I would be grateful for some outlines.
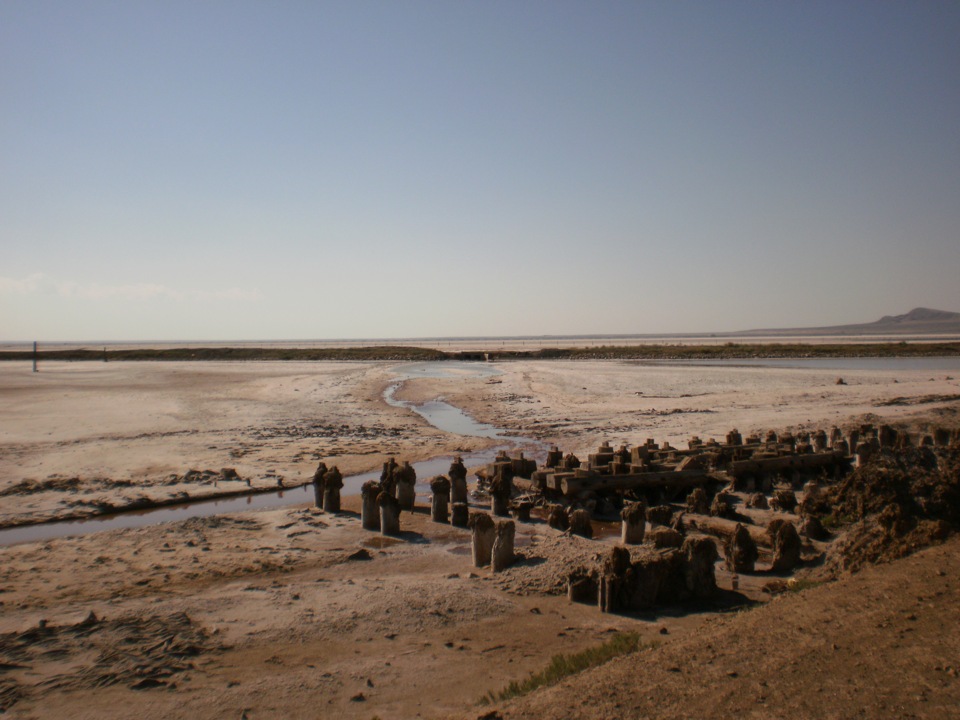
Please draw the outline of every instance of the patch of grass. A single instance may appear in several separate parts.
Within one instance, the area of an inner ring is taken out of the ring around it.
[[[836,530],[842,527],[853,523],[856,520],[852,516],[841,514],[832,513],[825,516],[821,519],[821,523],[825,529],[832,531]]]
[[[567,677],[603,664],[617,657],[635,652],[641,647],[639,634],[634,632],[618,633],[600,645],[586,649],[574,654],[559,654],[554,656],[546,668],[521,681],[514,681],[501,691],[488,693],[479,703],[483,705],[504,701],[524,695],[540,687],[552,685]]]
[[[797,579],[795,578],[788,581],[786,584],[787,591],[792,592],[800,592],[823,584],[823,581],[818,581],[806,579]]]

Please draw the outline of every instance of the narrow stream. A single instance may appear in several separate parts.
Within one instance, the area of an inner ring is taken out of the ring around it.
[[[195,500],[163,507],[128,511],[110,515],[16,527],[0,530],[0,546],[4,546],[123,528],[130,528],[200,517],[314,502],[313,486],[309,483],[302,486],[269,492],[232,497]],[[385,401],[392,406],[414,411],[440,430],[465,436],[501,439],[503,444],[484,451],[461,455],[467,468],[491,462],[499,450],[521,447],[530,457],[539,458],[545,451],[545,445],[533,439],[506,435],[506,431],[478,422],[459,409],[440,399],[417,405],[395,399],[394,395],[405,381],[416,378],[475,377],[489,377],[500,373],[495,367],[474,363],[419,363],[400,368],[395,382],[388,387],[384,394]],[[448,455],[433,458],[413,464],[418,478],[417,495],[429,494],[428,479],[447,472],[454,457]],[[381,472],[377,470],[344,478],[343,495],[359,494],[361,486],[368,480],[379,480]]]

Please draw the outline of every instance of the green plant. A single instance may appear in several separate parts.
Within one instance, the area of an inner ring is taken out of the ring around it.
[[[855,519],[848,515],[832,513],[825,516],[820,520],[824,528],[832,531],[849,524],[853,523]]]
[[[507,700],[526,694],[540,687],[554,684],[566,677],[603,664],[617,657],[635,652],[641,647],[639,634],[634,632],[618,633],[600,645],[570,655],[560,654],[554,656],[546,668],[521,681],[513,681],[504,689],[495,693],[490,691],[479,703],[486,704]]]
[[[800,592],[823,584],[822,581],[818,581],[806,579],[797,579],[795,578],[790,580],[786,583],[786,587],[789,592]]]

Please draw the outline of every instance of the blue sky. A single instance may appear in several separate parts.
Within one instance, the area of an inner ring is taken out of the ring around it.
[[[867,322],[921,306],[960,311],[960,4],[953,2],[176,2],[35,2],[0,2],[0,340],[298,339],[432,336],[695,332]]]

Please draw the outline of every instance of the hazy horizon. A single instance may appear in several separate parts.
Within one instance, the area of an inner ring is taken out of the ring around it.
[[[884,318],[873,319],[833,326],[762,328],[743,328],[695,332],[639,333],[625,333],[519,334],[392,336],[296,337],[168,338],[48,338],[44,340],[29,340],[22,338],[0,338],[0,346],[28,347],[35,341],[49,345],[80,346],[88,345],[129,346],[149,345],[194,346],[203,343],[214,345],[294,345],[361,343],[394,343],[425,341],[440,343],[458,341],[506,341],[511,342],[592,339],[630,339],[641,341],[670,340],[709,340],[714,337],[720,341],[742,339],[748,342],[784,341],[794,339],[801,341],[819,338],[829,339],[844,338],[851,342],[874,341],[878,338],[903,339],[928,339],[960,337],[960,320],[950,322],[937,332],[927,331],[911,325],[904,330],[902,326],[879,324]],[[960,314],[949,310],[926,308],[915,309]],[[907,313],[896,313],[889,316],[902,316]]]
[[[744,329],[729,331],[650,334],[646,333],[592,333],[561,335],[546,334],[534,335],[482,335],[394,337],[290,338],[268,337],[227,338],[223,339],[195,338],[81,339],[52,339],[37,341],[40,349],[93,348],[104,346],[113,348],[132,347],[311,347],[420,344],[426,346],[484,347],[490,349],[501,343],[515,349],[527,344],[531,347],[546,347],[573,342],[577,345],[590,345],[614,340],[625,345],[660,344],[720,344],[738,340],[745,344],[765,344],[792,341],[802,343],[839,342],[852,344],[907,340],[921,342],[953,341],[960,338],[960,331],[928,332],[896,332],[880,327],[876,332],[834,333],[827,332],[812,334],[804,330],[818,330],[822,328]],[[0,339],[0,347],[7,351],[30,349],[34,341],[18,339],[8,340]]]
[[[955,3],[759,2],[629,3],[346,2],[271,4],[253,2],[38,2],[0,4],[0,84],[6,107],[0,118],[0,340],[147,342],[229,341],[239,337],[345,338],[576,337],[591,335],[688,335],[865,323],[918,306],[960,309],[960,5]]]

